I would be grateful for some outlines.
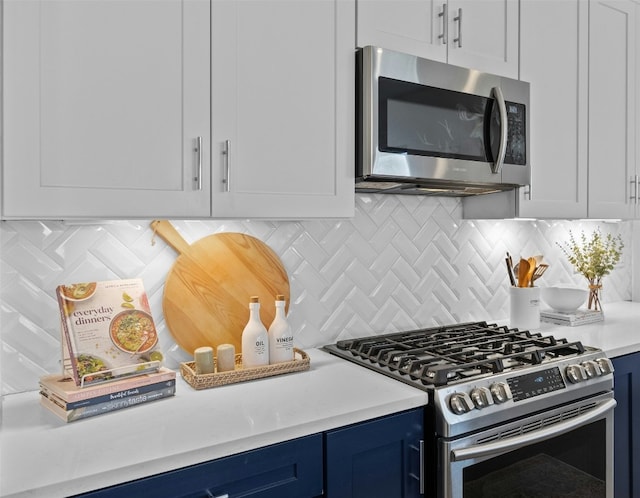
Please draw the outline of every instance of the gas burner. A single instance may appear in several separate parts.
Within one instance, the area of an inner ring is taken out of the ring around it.
[[[541,365],[563,357],[583,354],[585,349],[580,342],[573,342],[524,330],[512,329],[483,321],[466,323],[341,341],[324,349],[344,357],[357,359],[370,368],[391,372],[401,380],[418,385],[436,387],[479,378],[509,370],[514,370],[528,366]]]

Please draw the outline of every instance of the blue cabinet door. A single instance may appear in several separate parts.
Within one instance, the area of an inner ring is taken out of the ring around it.
[[[614,484],[615,498],[636,498],[640,496],[640,359],[640,352],[613,359],[614,369],[614,392],[617,406],[614,412]]]
[[[323,495],[322,434],[317,434],[208,462],[92,492],[81,496],[88,498],[150,497],[159,498],[194,498],[226,496],[230,498],[238,497],[265,498],[309,498]]]
[[[407,498],[420,496],[420,442],[423,438],[424,410],[420,408],[327,432],[325,436],[325,494],[326,498],[361,498],[384,497]]]

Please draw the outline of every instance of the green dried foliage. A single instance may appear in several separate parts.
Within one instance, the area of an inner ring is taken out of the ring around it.
[[[610,234],[603,236],[598,229],[592,233],[590,240],[583,231],[578,240],[570,230],[569,233],[570,237],[569,242],[557,243],[570,262],[578,272],[585,276],[589,281],[598,283],[602,277],[609,274],[620,260],[624,245],[620,235],[615,237]]]

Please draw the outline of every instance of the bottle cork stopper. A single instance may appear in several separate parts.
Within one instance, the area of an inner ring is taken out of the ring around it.
[[[250,297],[250,302],[253,303],[258,303],[259,301],[259,297],[257,296],[254,296]]]
[[[276,295],[276,300],[279,301],[283,301],[285,300],[285,296],[281,294],[277,294],[279,295]]]

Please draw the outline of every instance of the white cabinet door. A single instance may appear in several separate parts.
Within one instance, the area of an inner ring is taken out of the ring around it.
[[[431,0],[358,0],[357,19],[357,46],[361,47],[372,45],[443,62],[447,60],[447,2]]]
[[[357,45],[361,47],[368,45],[373,45],[452,64],[510,77],[518,79],[518,60],[519,4],[517,0],[446,0],[442,1],[424,0],[358,0],[358,14]]]
[[[210,214],[209,143],[209,2],[205,0],[128,0],[124,1],[6,0],[3,4],[4,135],[2,201],[2,213],[5,218],[41,218],[186,216]],[[194,151],[198,136],[202,138],[201,152]]]
[[[264,218],[347,217],[354,214],[354,145],[355,101],[354,78],[355,2],[342,0],[215,0],[212,11],[212,102],[213,216],[218,218],[239,217]]]
[[[635,203],[631,198],[635,193],[631,180],[636,175],[635,124],[635,113],[638,91],[636,36],[637,28],[635,14],[636,4],[628,0],[590,0],[589,61],[589,218],[624,218],[633,217],[635,213]]]
[[[521,79],[530,82],[530,115],[531,123],[529,153],[532,166],[532,181],[530,189],[521,189],[519,216],[543,218],[587,218],[587,148],[588,6],[583,0],[521,0],[520,49]]]
[[[448,62],[455,65],[472,68],[517,79],[518,75],[519,13],[519,2],[515,0],[449,0],[448,5]]]

